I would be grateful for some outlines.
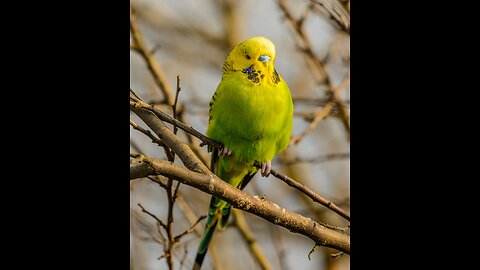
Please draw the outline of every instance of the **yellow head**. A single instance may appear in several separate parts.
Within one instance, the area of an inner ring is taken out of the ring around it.
[[[277,81],[278,74],[276,74],[274,66],[275,54],[275,47],[272,41],[264,37],[253,37],[235,46],[230,52],[225,61],[223,69],[224,74],[234,71],[241,71],[248,76],[250,73],[249,79],[256,82],[273,80],[273,83]]]

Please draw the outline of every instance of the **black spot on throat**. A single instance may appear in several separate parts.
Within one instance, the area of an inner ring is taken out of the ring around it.
[[[274,71],[273,78],[274,81],[277,85],[280,81],[280,77],[278,73],[276,72],[276,68]]]
[[[258,77],[259,73],[253,69],[253,65],[249,66],[249,67],[242,70],[243,73],[246,74],[248,79],[255,83],[259,83],[260,81]]]

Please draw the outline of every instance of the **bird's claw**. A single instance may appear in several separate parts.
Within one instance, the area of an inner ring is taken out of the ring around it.
[[[232,152],[228,147],[224,147],[221,151],[220,150],[218,154],[220,157],[225,156],[229,156],[233,153]]]
[[[271,165],[271,161],[269,160],[267,161],[265,161],[262,165],[261,173],[263,177],[268,177],[271,171],[272,166]]]

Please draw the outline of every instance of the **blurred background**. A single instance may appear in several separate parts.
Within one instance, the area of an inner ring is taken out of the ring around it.
[[[349,137],[350,91],[350,44],[349,1],[276,0],[246,0],[242,1],[220,0],[131,0],[136,23],[144,42],[163,71],[166,80],[175,91],[178,74],[181,88],[178,101],[182,106],[181,114],[185,122],[205,134],[207,126],[209,102],[221,78],[223,62],[229,51],[234,45],[254,36],[264,36],[272,40],[276,46],[275,67],[289,85],[294,100],[295,112],[291,146],[273,161],[273,167],[302,183],[350,213],[350,176],[349,169],[350,147]],[[248,213],[244,213],[249,228],[264,253],[272,269],[349,269],[350,255],[331,258],[337,251],[320,246],[307,258],[314,244],[310,239],[277,226]],[[138,204],[161,219],[166,220],[168,206],[165,189],[148,179],[131,180],[131,269],[169,269],[163,257],[164,243],[153,218],[142,211]],[[279,205],[317,221],[340,227],[350,225],[347,221],[272,176],[264,178],[257,175],[244,190],[249,194],[262,196]],[[244,239],[233,222],[225,231],[216,231],[202,269],[262,269],[251,254]],[[210,195],[181,184],[173,211],[173,230],[176,235],[188,229],[200,216],[205,215],[209,205]],[[146,61],[136,49],[130,48],[130,86],[144,101],[158,105],[162,110],[171,113],[171,107],[164,105],[164,97],[147,66]],[[173,249],[175,269],[192,269],[199,238],[205,223],[204,219]],[[141,133],[130,128],[130,152],[140,152],[151,157],[166,159],[163,149]],[[197,149],[203,157],[209,159],[205,146]],[[132,113],[130,118],[145,128],[144,123]],[[187,141],[185,134],[179,130],[179,136]],[[198,146],[198,140],[191,143]]]

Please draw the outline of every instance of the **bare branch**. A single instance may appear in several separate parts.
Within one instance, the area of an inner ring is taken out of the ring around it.
[[[312,158],[305,159],[295,158],[283,160],[281,161],[283,165],[290,165],[300,163],[319,163],[334,160],[342,159],[346,159],[350,158],[350,153],[334,153],[332,154],[328,154],[322,155]]]
[[[290,141],[291,144],[298,144],[304,138],[314,130],[321,120],[325,119],[330,113],[331,110],[334,105],[334,101],[330,101],[326,106],[322,108],[318,108],[312,121],[306,129],[300,134],[292,137]]]
[[[316,249],[319,245],[318,245],[315,243],[311,250],[308,254],[308,259],[311,260],[311,256],[310,258],[311,255]]]
[[[350,16],[343,6],[339,1],[323,0],[310,0],[311,4],[314,6],[314,10],[318,10],[329,19],[332,24],[339,29],[349,34],[350,34]]]
[[[339,94],[335,92],[335,87],[332,86],[332,82],[324,64],[312,49],[311,41],[303,29],[301,20],[296,20],[291,12],[288,8],[284,0],[277,0],[277,4],[282,11],[286,19],[292,27],[295,32],[295,38],[297,42],[297,45],[305,55],[308,63],[310,64],[311,70],[318,84],[324,84],[327,86],[327,90],[331,96],[331,101],[337,104],[338,106],[341,118],[349,137],[350,131],[350,122],[349,115],[343,102],[340,98]],[[330,113],[331,107],[320,114],[320,111],[315,125],[311,125],[309,129],[315,128],[318,123]]]
[[[330,255],[333,259],[336,259],[345,253],[343,252],[337,252],[339,253],[335,253]]]
[[[208,170],[202,173],[191,171],[176,165],[168,161],[161,160],[145,157],[141,160],[149,165],[159,174],[176,179],[184,184],[191,186],[217,197],[230,203],[233,207],[238,208],[256,215],[270,222],[288,229],[292,232],[298,233],[308,237],[319,245],[333,248],[348,254],[350,253],[350,236],[331,230],[312,220],[279,206],[275,203],[252,196],[240,190],[233,187],[219,178]],[[145,170],[145,176],[149,173]]]
[[[154,170],[151,167],[144,163],[140,163],[132,166],[130,166],[130,176],[134,178],[133,179],[144,177],[146,171],[148,174],[146,175],[152,175],[154,174]]]
[[[153,177],[151,176],[147,176],[147,178],[156,183],[160,185],[159,186],[165,189],[167,189],[167,187],[166,183],[165,183],[161,181],[159,176],[154,175]]]
[[[222,149],[223,145],[210,139],[201,133],[191,127],[184,124],[180,121],[159,110],[155,107],[140,100],[133,99],[131,94],[130,108],[134,107],[135,108],[141,108],[149,110],[155,114],[159,118],[163,121],[167,122],[178,127],[188,133],[196,137],[203,142],[199,146],[209,145],[214,147],[218,149]],[[133,90],[130,91],[133,92]]]
[[[172,106],[173,114],[173,118],[176,119],[177,119],[177,107],[179,94],[181,90],[180,83],[180,79],[178,74],[177,77],[177,83],[175,99],[174,104]],[[177,134],[178,128],[175,124],[174,127],[174,134]]]
[[[143,57],[147,64],[147,66],[153,76],[156,83],[162,92],[165,98],[165,102],[170,105],[173,105],[173,92],[171,88],[166,79],[164,72],[160,66],[157,62],[150,50],[147,49],[145,44],[140,30],[138,26],[132,9],[130,11],[130,28],[134,45],[135,51],[141,53],[139,54]]]
[[[153,142],[160,146],[164,148],[165,153],[168,159],[170,159],[174,156],[172,156],[172,152],[170,150],[165,144],[164,142],[163,142],[152,134],[149,130],[146,130],[137,124],[137,123],[130,119],[130,124],[134,129],[139,131],[149,137],[152,141]]]
[[[274,169],[271,169],[271,174],[288,184],[290,186],[300,191],[312,199],[312,200],[321,204],[332,210],[349,221],[350,221],[350,215],[336,205],[332,202],[326,199],[314,192],[310,189],[304,185],[298,182],[278,171]],[[261,164],[257,161],[255,161],[254,166],[261,169]]]
[[[169,115],[159,111],[155,109],[154,111],[161,113],[155,114],[151,111],[149,111],[149,105],[146,110],[140,108],[144,105],[130,101],[130,109],[140,117],[155,133],[158,137],[168,145],[172,147],[171,148],[179,157],[187,168],[201,172],[207,172],[208,168],[200,161],[195,156],[189,155],[191,151],[188,145],[183,142],[178,143],[178,139],[172,131],[168,129],[162,121],[158,121],[157,115],[161,115],[166,118],[175,120]],[[179,123],[176,123],[179,127],[183,129],[183,125],[180,121],[176,120]]]
[[[193,232],[196,225],[202,220],[206,218],[206,215],[202,216],[200,216],[195,223],[191,225],[188,229],[178,235],[174,237],[174,241],[176,242],[180,241],[180,239],[186,235],[191,233]]]
[[[327,117],[331,112],[335,104],[341,107],[340,110],[339,111],[345,116],[347,113],[344,105],[340,98],[340,94],[347,89],[348,85],[350,81],[350,77],[348,73],[347,75],[340,85],[333,89],[332,95],[332,99],[322,108],[318,108],[312,121],[308,127],[300,134],[292,137],[290,143],[294,144],[298,144],[301,140],[313,131],[321,121]],[[348,131],[349,129],[349,120],[348,122]],[[342,107],[343,109],[343,113],[342,111]]]
[[[153,218],[158,222],[158,224],[166,230],[166,226],[165,223],[163,223],[160,219],[150,212],[145,209],[139,202],[138,205],[142,210],[142,212],[146,213],[147,214]]]

